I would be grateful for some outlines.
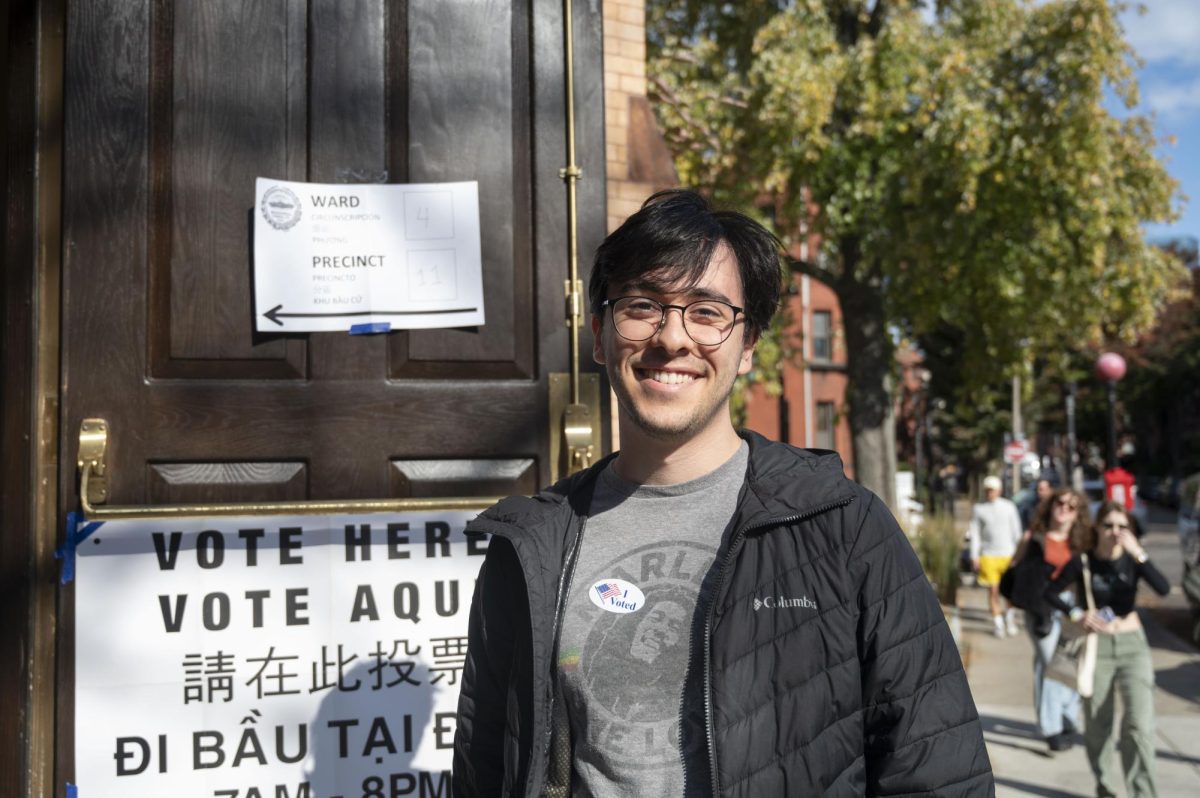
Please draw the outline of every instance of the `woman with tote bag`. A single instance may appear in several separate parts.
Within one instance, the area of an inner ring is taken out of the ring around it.
[[[1097,796],[1116,796],[1120,780],[1113,762],[1114,742],[1119,748],[1128,796],[1139,798],[1157,795],[1154,779],[1154,676],[1149,647],[1134,605],[1138,582],[1143,580],[1162,596],[1169,592],[1169,583],[1151,561],[1133,533],[1133,524],[1123,504],[1108,501],[1099,508],[1094,526],[1089,530],[1083,545],[1085,552],[1072,558],[1046,590],[1046,600],[1095,635],[1091,696],[1084,698],[1086,750],[1097,784]],[[1074,587],[1077,600],[1074,606],[1063,600],[1060,591]],[[1115,719],[1116,694],[1121,696],[1122,718],[1118,735]]]
[[[1058,488],[1036,508],[1032,525],[1015,558],[1013,565],[1013,594],[1009,597],[1013,604],[1026,608],[1025,626],[1033,644],[1034,703],[1039,731],[1052,753],[1070,748],[1072,733],[1082,728],[1079,720],[1080,698],[1072,684],[1066,684],[1049,676],[1052,661],[1059,643],[1064,617],[1063,613],[1049,606],[1042,598],[1047,584],[1061,573],[1074,555],[1078,554],[1088,528],[1083,508],[1087,507],[1082,496],[1070,488]],[[1061,599],[1071,600],[1069,588]]]

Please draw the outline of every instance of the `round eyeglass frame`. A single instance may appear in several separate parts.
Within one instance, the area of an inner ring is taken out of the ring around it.
[[[693,342],[701,346],[714,347],[722,345],[731,335],[740,313],[745,318],[745,308],[718,299],[702,299],[682,305],[664,303],[649,297],[637,295],[629,295],[601,301],[601,310],[606,307],[613,308],[613,326],[618,335],[629,341],[640,342],[653,338],[665,324],[668,311],[673,309],[679,311],[683,330]],[[727,306],[734,311],[733,319],[718,342],[709,343],[697,340],[687,327],[686,310],[694,304],[714,303]],[[643,338],[634,338],[622,333],[615,319],[615,304],[625,299],[640,299],[659,305],[661,310],[661,317],[651,333]]]

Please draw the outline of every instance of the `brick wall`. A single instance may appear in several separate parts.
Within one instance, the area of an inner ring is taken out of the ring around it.
[[[603,26],[607,186],[607,215],[609,232],[613,230],[626,218],[638,209],[646,198],[658,190],[678,184],[673,164],[647,101],[645,22],[645,0],[605,0],[603,4]]]

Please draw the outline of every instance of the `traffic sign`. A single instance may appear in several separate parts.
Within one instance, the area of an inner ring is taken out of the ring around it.
[[[1005,445],[1004,452],[1004,458],[1007,463],[1014,464],[1018,464],[1022,462],[1028,452],[1026,441],[1022,440],[1014,440]]]

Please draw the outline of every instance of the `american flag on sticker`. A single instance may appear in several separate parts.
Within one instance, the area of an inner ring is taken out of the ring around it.
[[[601,598],[604,599],[615,596],[621,595],[622,591],[615,584],[607,583],[601,583],[595,587]]]

